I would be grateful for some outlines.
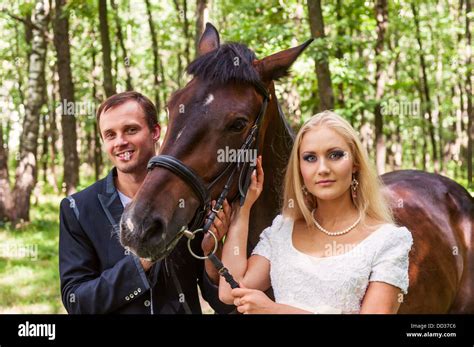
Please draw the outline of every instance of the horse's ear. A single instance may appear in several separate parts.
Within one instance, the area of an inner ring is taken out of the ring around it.
[[[301,45],[270,55],[260,60],[255,60],[253,64],[259,73],[261,78],[265,82],[270,82],[271,80],[275,80],[284,76],[288,73],[289,69],[294,62],[303,51],[314,39],[310,39]]]
[[[206,27],[201,37],[199,42],[198,49],[199,57],[207,53],[216,49],[220,47],[220,41],[219,34],[216,28],[210,23],[206,23]]]

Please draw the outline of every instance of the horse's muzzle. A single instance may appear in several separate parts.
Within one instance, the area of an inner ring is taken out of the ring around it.
[[[128,249],[139,257],[154,261],[161,259],[168,255],[171,251],[169,246],[170,242],[166,238],[166,225],[160,218],[145,222],[137,223],[135,218],[125,211],[120,222],[120,242],[124,248]]]

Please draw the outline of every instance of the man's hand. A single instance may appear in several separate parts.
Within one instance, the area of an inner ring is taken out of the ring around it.
[[[220,246],[222,242],[220,242],[227,232],[229,227],[231,214],[231,208],[227,200],[224,200],[223,206],[223,210],[218,212],[214,221],[209,230],[214,233]],[[215,246],[215,239],[210,233],[206,233],[204,237],[201,246],[205,256],[212,252]],[[216,201],[212,201],[212,207],[216,206],[215,205]]]

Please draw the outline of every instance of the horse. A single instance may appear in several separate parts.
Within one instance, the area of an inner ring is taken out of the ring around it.
[[[239,180],[227,187],[228,165],[217,160],[217,150],[225,148],[237,150],[249,139],[255,126],[259,123],[255,147],[263,157],[263,170],[267,173],[262,194],[252,207],[249,228],[249,253],[258,242],[260,233],[269,226],[280,209],[284,174],[295,135],[283,114],[275,94],[274,81],[287,74],[292,64],[309,44],[311,39],[299,46],[284,50],[258,60],[255,53],[243,44],[235,43],[221,44],[218,30],[208,23],[198,45],[198,58],[188,66],[187,72],[194,77],[184,88],[175,92],[168,101],[169,125],[160,152],[161,161],[150,162],[151,168],[136,195],[122,214],[120,236],[121,243],[142,257],[157,260],[168,256],[180,241],[186,225],[200,226],[211,199],[217,199],[225,189],[230,201],[244,197],[251,167],[238,166],[236,170],[240,170]],[[444,177],[419,171],[401,171],[384,174],[385,192],[390,200],[397,224],[406,226],[412,232],[414,243],[410,256],[409,274],[410,290],[401,303],[400,313],[474,313],[473,199],[462,186]],[[267,96],[259,90],[262,83],[268,92]]]
[[[406,227],[411,231],[414,243],[409,258],[409,290],[399,309],[399,313],[474,313],[474,200],[467,190],[452,180],[441,175],[415,170],[401,170],[387,173],[381,176],[384,186],[384,191],[390,203],[396,223]]]

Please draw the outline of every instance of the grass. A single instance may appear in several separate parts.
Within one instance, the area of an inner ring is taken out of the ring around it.
[[[40,198],[36,206],[32,206],[31,213],[31,222],[14,229],[9,223],[0,227],[0,313],[66,313],[61,301],[58,265],[59,209],[60,198],[53,195],[45,195]]]

